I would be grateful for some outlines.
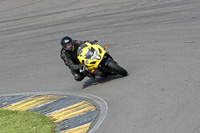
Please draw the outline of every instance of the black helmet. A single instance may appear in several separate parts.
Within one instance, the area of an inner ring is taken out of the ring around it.
[[[73,51],[74,47],[73,41],[71,37],[67,36],[66,36],[62,38],[60,43],[65,50]]]

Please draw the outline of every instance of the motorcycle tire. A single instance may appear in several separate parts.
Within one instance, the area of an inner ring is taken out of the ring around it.
[[[119,75],[123,76],[127,76],[127,71],[116,63],[117,62],[111,61],[108,63],[108,67],[116,71]]]

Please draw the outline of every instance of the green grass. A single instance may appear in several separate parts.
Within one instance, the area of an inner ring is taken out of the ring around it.
[[[4,110],[0,109],[0,133],[54,133],[55,131],[55,127],[53,121],[49,120],[51,119],[47,117],[46,116],[39,113],[34,112],[22,111],[16,111]]]

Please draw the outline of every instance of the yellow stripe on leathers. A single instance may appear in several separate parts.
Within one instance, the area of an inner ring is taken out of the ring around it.
[[[54,122],[59,122],[63,120],[73,118],[71,117],[76,117],[76,116],[84,114],[91,111],[95,110],[97,108],[91,103],[86,101],[82,101],[82,102],[76,104],[63,109],[57,111],[49,115],[46,116],[53,118]]]
[[[89,129],[92,123],[90,123],[74,128],[61,132],[62,133],[86,133]]]
[[[63,97],[64,96],[48,95],[37,95],[39,96],[35,96],[24,100],[14,104],[6,106],[5,108],[4,106],[4,109],[13,110],[18,110],[23,111],[34,108],[34,107],[38,107],[38,106],[46,104],[57,100]]]

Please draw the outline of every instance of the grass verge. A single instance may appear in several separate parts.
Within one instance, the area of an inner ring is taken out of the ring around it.
[[[0,109],[0,133],[54,133],[55,131],[55,127],[53,121],[49,120],[51,119],[47,117],[46,116],[39,113],[34,112],[22,111],[18,111],[4,110]]]

